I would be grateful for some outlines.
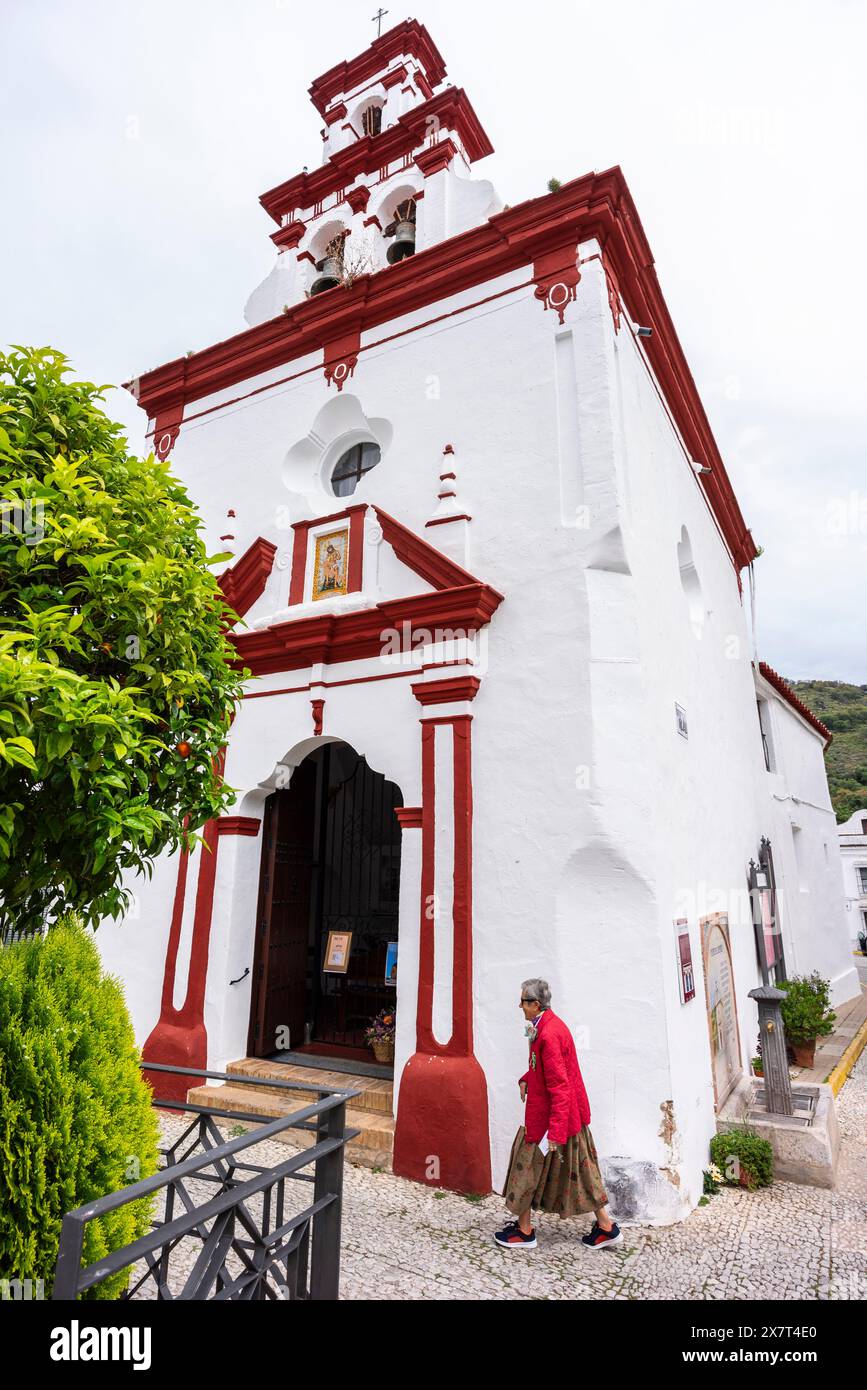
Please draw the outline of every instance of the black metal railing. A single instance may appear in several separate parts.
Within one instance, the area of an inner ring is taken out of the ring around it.
[[[63,1217],[52,1299],[73,1300],[117,1272],[135,1265],[124,1299],[148,1297],[160,1300],[331,1300],[339,1298],[340,1245],[344,1146],[359,1131],[345,1128],[346,1105],[359,1091],[329,1088],[293,1080],[287,1082],[163,1064],[141,1063],[148,1073],[164,1072],[247,1085],[316,1093],[319,1099],[288,1115],[267,1122],[258,1114],[234,1112],[172,1099],[154,1098],[155,1107],[190,1113],[194,1118],[179,1137],[160,1151],[166,1163],[156,1174],[73,1210]],[[82,1269],[81,1261],[87,1223],[130,1202],[165,1195],[163,1212],[148,1234]],[[315,1132],[315,1144],[268,1168],[238,1159],[243,1151],[292,1129]],[[258,1128],[226,1141],[215,1123],[220,1118],[255,1123]],[[289,1214],[286,1200],[300,1191],[292,1183],[313,1184],[312,1202]],[[179,1251],[190,1261],[190,1240],[201,1247],[188,1273],[179,1272]],[[216,1189],[204,1202],[190,1187],[194,1183]]]

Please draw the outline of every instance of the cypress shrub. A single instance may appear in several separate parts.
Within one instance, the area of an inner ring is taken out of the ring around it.
[[[119,981],[103,972],[96,944],[78,919],[70,913],[41,937],[23,940],[0,949],[0,1279],[43,1279],[45,1296],[50,1297],[64,1213],[153,1174],[158,1168],[158,1124],[148,1085],[141,1076],[133,1029]],[[146,1233],[150,1226],[151,1199],[141,1199],[86,1225],[82,1263],[87,1265]],[[129,1271],[122,1271],[84,1294],[85,1299],[109,1299],[119,1297],[128,1287]]]
[[[710,1159],[723,1172],[725,1185],[743,1187],[750,1191],[760,1187],[770,1186],[773,1181],[773,1151],[771,1143],[749,1130],[739,1129],[716,1134],[710,1141]]]

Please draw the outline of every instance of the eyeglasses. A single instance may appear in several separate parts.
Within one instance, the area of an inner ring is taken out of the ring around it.
[[[520,1001],[520,1006],[527,1005],[538,1001],[529,999],[522,997]]]

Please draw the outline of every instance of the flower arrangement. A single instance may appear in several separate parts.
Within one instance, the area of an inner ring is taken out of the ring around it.
[[[724,1175],[718,1166],[713,1162],[709,1167],[703,1171],[703,1191],[705,1195],[716,1195],[719,1191],[725,1180]]]
[[[394,1060],[395,1018],[395,1012],[393,1008],[384,1008],[376,1016],[365,1030],[365,1038],[367,1043],[373,1050],[378,1061],[388,1062]]]

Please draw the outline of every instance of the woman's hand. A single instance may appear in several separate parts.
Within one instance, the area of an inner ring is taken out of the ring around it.
[[[518,1084],[522,1103],[525,1103],[527,1091],[527,1082],[521,1079]]]

